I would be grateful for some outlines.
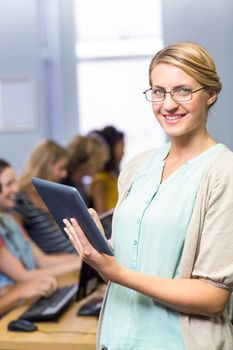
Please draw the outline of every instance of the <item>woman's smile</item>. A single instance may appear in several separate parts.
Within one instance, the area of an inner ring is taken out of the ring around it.
[[[180,120],[186,116],[186,114],[162,114],[162,115],[164,118],[167,124],[172,124],[170,125],[178,123]]]

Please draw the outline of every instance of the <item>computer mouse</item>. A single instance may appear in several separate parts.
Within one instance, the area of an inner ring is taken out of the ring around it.
[[[36,325],[29,321],[25,319],[20,319],[16,320],[12,320],[8,325],[8,330],[11,331],[28,332],[32,332],[37,330],[39,328]]]
[[[86,303],[80,307],[77,314],[80,316],[97,316],[98,318],[102,305],[102,303],[103,299],[95,299]]]

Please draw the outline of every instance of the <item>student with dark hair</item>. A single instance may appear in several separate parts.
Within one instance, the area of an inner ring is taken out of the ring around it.
[[[93,202],[93,206],[99,214],[106,212],[114,208],[117,202],[118,197],[117,182],[120,169],[120,163],[124,154],[124,133],[118,130],[112,126],[107,126],[100,130],[95,130],[96,135],[102,139],[103,143],[107,144],[109,151],[110,156],[108,161],[104,165],[101,171],[92,176],[92,182],[90,188],[90,194]]]

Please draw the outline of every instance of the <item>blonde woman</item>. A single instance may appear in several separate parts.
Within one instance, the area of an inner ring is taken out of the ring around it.
[[[214,139],[207,130],[207,116],[210,109],[217,100],[222,86],[212,58],[205,48],[195,43],[187,42],[179,42],[166,47],[157,53],[151,62],[149,69],[149,79],[150,87],[144,92],[146,99],[151,105],[154,115],[170,140],[160,148],[151,150],[136,157],[122,171],[119,178],[119,200],[114,212],[113,225],[113,242],[115,257],[98,253],[90,244],[77,222],[65,220],[70,238],[83,260],[98,270],[102,277],[110,282],[100,321],[97,349],[120,350],[126,349],[145,350],[233,350],[233,330],[226,310],[233,287],[233,153],[225,146]],[[93,216],[98,223],[98,216],[92,211]]]
[[[52,140],[44,139],[37,144],[31,152],[19,177],[19,192],[16,196],[16,204],[13,213],[12,213],[17,221],[25,228],[29,236],[42,250],[48,254],[62,252],[73,252],[73,248],[69,241],[65,238],[63,234],[56,224],[44,203],[32,184],[32,177],[35,176],[44,179],[56,182],[61,182],[63,178],[67,175],[67,153],[65,149]]]

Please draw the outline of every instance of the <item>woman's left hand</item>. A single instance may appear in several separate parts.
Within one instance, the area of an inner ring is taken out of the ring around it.
[[[75,219],[71,218],[70,220],[66,219],[63,220],[65,227],[64,229],[68,236],[74,247],[77,251],[81,259],[98,271],[105,280],[114,280],[117,273],[120,268],[120,266],[117,262],[114,257],[108,255],[103,253],[99,253],[90,243],[86,237],[84,232],[78,223]],[[94,220],[96,221],[95,214],[94,210],[91,214]]]

